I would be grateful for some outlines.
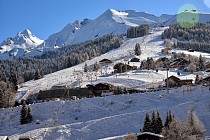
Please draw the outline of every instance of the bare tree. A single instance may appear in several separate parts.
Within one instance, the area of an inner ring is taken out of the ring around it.
[[[131,133],[131,134],[126,135],[124,138],[124,140],[137,140],[137,136],[136,135]]]
[[[187,68],[188,71],[192,73],[195,72],[196,72],[196,66],[192,61]]]
[[[169,127],[165,127],[163,130],[162,135],[165,137],[162,139],[167,140],[190,140],[189,136],[191,136],[192,132],[192,128],[191,128],[189,123],[186,121],[184,121],[177,119],[174,118],[172,122],[170,123]]]
[[[192,107],[188,112],[188,122],[193,130],[192,135],[197,135],[201,136],[202,134],[202,130],[204,129],[204,125],[203,124],[198,118],[195,111],[194,111]]]

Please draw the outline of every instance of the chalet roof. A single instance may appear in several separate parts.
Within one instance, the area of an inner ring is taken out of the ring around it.
[[[168,77],[168,79],[172,79],[176,81],[180,81],[180,78],[177,77],[172,75],[173,76]],[[166,80],[167,80],[167,79],[166,78]]]
[[[181,79],[180,81],[186,82],[189,81],[190,82],[194,80],[191,79]]]
[[[144,132],[140,134],[137,134],[137,136],[141,136],[146,135],[155,136],[161,138],[165,137],[162,135],[149,132]]]
[[[133,58],[129,61],[132,62],[139,62],[141,60],[138,58]]]
[[[109,62],[107,63],[112,63],[112,61],[108,59],[103,59],[99,61],[100,63],[107,62],[105,63]]]
[[[110,86],[114,86],[112,84],[106,83],[97,83],[99,84],[95,84],[94,86],[103,85]]]
[[[0,140],[9,140],[8,136],[0,136]]]
[[[162,57],[157,60],[158,61],[162,61],[165,62],[163,61],[168,61],[170,60],[166,57]]]
[[[206,77],[201,81],[210,81],[210,76]]]

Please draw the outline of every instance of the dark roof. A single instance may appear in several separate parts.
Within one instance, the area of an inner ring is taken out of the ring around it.
[[[206,77],[201,81],[210,81],[210,76]]]
[[[179,81],[188,82],[192,82],[194,80],[190,79],[183,79]]]
[[[114,85],[107,83],[97,83],[99,84],[95,84],[95,86],[101,85],[112,86]]]
[[[98,62],[102,63],[112,63],[112,61],[108,59],[103,59]]]
[[[139,136],[148,135],[157,137],[161,138],[165,137],[162,135],[149,132],[144,132],[140,134],[137,134],[137,136]]]
[[[168,79],[172,79],[176,81],[180,81],[180,78],[177,77],[172,75],[173,76],[168,77]],[[166,78],[166,80],[167,80],[167,79]]]
[[[129,61],[132,62],[140,62],[140,59],[138,58],[133,58]]]

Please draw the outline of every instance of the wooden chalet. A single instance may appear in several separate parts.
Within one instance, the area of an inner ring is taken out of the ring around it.
[[[191,63],[189,61],[183,58],[179,58],[170,63],[169,67],[172,68],[183,68],[189,65]]]
[[[161,136],[163,135],[156,134],[149,132],[145,132],[137,135],[137,140],[160,140],[165,137]]]
[[[72,97],[75,96],[78,98],[87,97],[91,97],[93,96],[93,92],[87,88],[65,88],[61,89],[54,89],[46,90],[42,91],[42,90],[38,92],[37,99],[40,100],[48,100],[58,98],[63,99],[67,99]]]
[[[101,96],[101,94],[106,92],[110,92],[114,91],[116,87],[114,85],[107,83],[99,83],[95,85],[87,84],[89,85],[85,85],[89,88],[88,89],[92,91],[95,96]]]
[[[205,64],[205,68],[208,69],[210,69],[210,63],[209,62]]]
[[[108,64],[112,63],[112,61],[108,59],[103,59],[98,62],[101,64]]]
[[[127,71],[133,70],[137,70],[137,66],[131,66],[126,64],[120,63],[119,63],[115,65],[114,68],[114,73],[123,73]]]
[[[172,75],[173,76],[168,77],[168,81],[169,87],[176,87],[186,85],[192,85],[193,84],[192,81],[194,80],[190,79],[181,79],[177,77]],[[167,86],[167,79],[165,79],[165,82]]]
[[[34,140],[34,139],[28,136],[20,136],[18,140]]]
[[[129,61],[132,62],[140,62],[140,59],[138,58],[133,58]]]
[[[210,85],[210,76],[206,77],[199,81],[199,83]]]

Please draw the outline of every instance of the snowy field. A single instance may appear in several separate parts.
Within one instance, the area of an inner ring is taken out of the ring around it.
[[[103,138],[114,137],[124,135],[130,132],[138,133],[143,124],[145,113],[159,110],[162,114],[162,118],[164,121],[167,110],[171,110],[178,118],[186,118],[187,112],[192,106],[196,111],[200,119],[205,124],[206,134],[210,134],[210,92],[208,87],[184,87],[171,90],[169,94],[164,91],[151,92],[140,94],[120,95],[105,97],[97,97],[88,99],[84,99],[72,101],[54,101],[35,104],[31,105],[34,119],[32,123],[24,125],[19,125],[19,114],[21,107],[6,109],[2,109],[0,112],[0,135],[8,135],[12,139],[16,139],[21,135],[28,135],[39,140],[50,140],[54,139],[61,140],[69,139],[74,140],[86,140],[105,139]],[[161,34],[165,28],[157,28],[151,32],[148,36],[128,40],[119,48],[81,64],[70,68],[46,75],[41,79],[35,81],[33,80],[24,83],[19,89],[18,99],[23,99],[38,92],[41,90],[49,89],[53,86],[60,85],[64,85],[72,87],[78,87],[79,83],[77,82],[78,76],[81,81],[81,86],[84,87],[91,82],[91,74],[92,76],[92,84],[103,82],[105,82],[124,87],[140,89],[144,89],[162,84],[164,79],[166,78],[166,70],[162,69],[157,72],[150,70],[136,70],[121,74],[112,74],[114,65],[120,62],[124,63],[134,57],[134,48],[136,43],[141,43],[142,54],[139,58],[142,60],[151,57],[157,59],[165,56],[160,53],[163,46],[163,42],[161,39]],[[112,60],[113,63],[103,67],[96,73],[82,73],[85,63],[89,66],[105,58]],[[196,73],[192,74],[185,72],[181,72],[180,79],[195,79]],[[170,69],[169,74],[177,76],[177,69]],[[209,74],[201,71],[199,75],[207,76]],[[140,66],[140,62],[136,63],[130,63],[130,65]],[[199,56],[200,52],[194,52],[190,54]],[[208,58],[208,54],[201,53],[203,55]],[[180,52],[184,50],[174,50],[172,51]],[[39,120],[40,124],[36,124],[37,120]]]
[[[35,104],[31,105],[33,116],[33,122],[29,124],[23,125],[19,125],[19,115],[17,115],[20,111],[21,107],[19,107],[8,109],[2,109],[0,115],[0,135],[8,135],[12,140],[16,140],[21,135],[27,135],[38,140],[64,140],[68,139],[73,140],[91,140],[124,135],[130,132],[139,133],[139,129],[143,127],[143,123],[146,112],[159,111],[161,112],[162,119],[165,120],[166,111],[171,110],[177,118],[186,119],[187,111],[192,107],[195,109],[197,114],[207,130],[206,134],[210,134],[210,92],[208,87],[196,86],[198,87],[184,87],[171,90],[168,95],[165,91],[150,92],[127,95],[120,95],[104,97],[99,97],[68,101],[54,101]],[[41,124],[35,124],[38,119]],[[162,98],[159,98],[161,94]]]

